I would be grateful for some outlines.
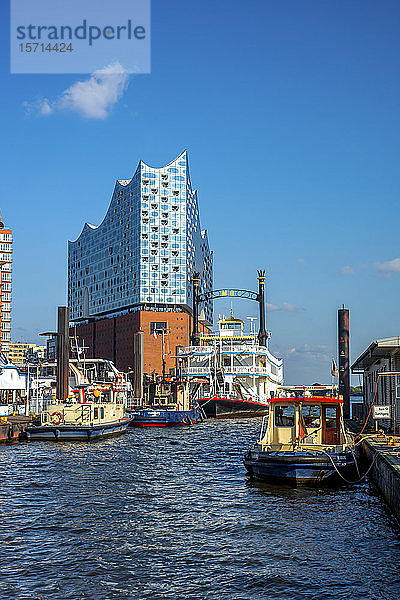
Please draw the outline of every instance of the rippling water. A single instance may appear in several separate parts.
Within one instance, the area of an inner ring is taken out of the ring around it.
[[[191,428],[164,430],[134,430],[122,437],[94,444],[58,444],[34,442],[11,447],[1,447],[0,513],[0,599],[95,600],[133,599],[304,600],[373,599],[398,600],[400,596],[400,533],[380,499],[366,483],[337,491],[294,490],[248,483],[242,464],[242,454],[257,435],[260,423],[258,419],[207,423]]]

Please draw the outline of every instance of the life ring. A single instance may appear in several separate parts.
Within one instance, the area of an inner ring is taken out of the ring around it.
[[[61,423],[63,420],[63,416],[61,412],[53,412],[51,416],[51,420],[52,424],[57,425],[61,424]]]

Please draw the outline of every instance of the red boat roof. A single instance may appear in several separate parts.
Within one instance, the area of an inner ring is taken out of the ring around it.
[[[287,402],[300,403],[298,402],[307,403],[332,403],[343,404],[343,399],[329,396],[326,397],[322,396],[302,396],[298,397],[277,397],[267,399],[270,403],[277,402]]]

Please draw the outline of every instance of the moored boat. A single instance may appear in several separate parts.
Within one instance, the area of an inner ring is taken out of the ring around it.
[[[313,486],[334,485],[354,482],[357,477],[357,467],[352,439],[345,429],[343,419],[343,400],[332,387],[319,387],[318,391],[311,388],[303,388],[303,394],[289,397],[281,396],[269,399],[269,414],[264,419],[259,439],[244,456],[244,465],[251,479],[273,483],[282,483],[297,486],[306,485]]]
[[[104,375],[101,382],[94,376],[92,381],[76,366],[70,361],[69,393],[68,397],[63,403],[51,398],[44,409],[39,413],[40,424],[27,427],[26,432],[28,441],[93,441],[119,434],[124,433],[133,418],[126,415],[127,387],[123,378],[116,372],[104,370],[109,375],[107,381]],[[107,361],[90,361],[100,367]],[[108,364],[106,368],[110,369],[112,365]]]
[[[41,425],[27,427],[26,434],[28,441],[87,441],[91,442],[104,438],[124,433],[129,425],[132,419],[127,417],[107,414],[110,407],[103,405],[92,406],[88,404],[84,407],[85,413],[82,419],[80,418],[82,405],[78,404],[73,404],[69,405],[55,405],[49,421],[43,420]],[[103,410],[104,417],[94,418],[97,410],[101,416]]]
[[[144,391],[144,407],[138,407],[130,413],[132,417],[131,427],[168,427],[188,425],[192,425],[202,420],[201,412],[197,403],[191,403],[189,396],[189,388],[188,383],[172,377],[167,378],[165,377],[158,380],[151,378],[145,382]]]
[[[268,347],[268,337],[265,345],[260,344],[255,333],[244,333],[244,321],[232,317],[218,320],[218,332],[198,334],[201,345],[177,348],[178,358],[183,362],[182,375],[190,384],[192,399],[196,401],[207,417],[216,418],[225,418],[261,416],[268,412],[268,401],[270,397],[276,395],[278,388],[283,383],[283,371],[282,360],[273,356]]]

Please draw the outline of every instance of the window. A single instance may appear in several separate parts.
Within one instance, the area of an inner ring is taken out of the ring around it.
[[[396,398],[400,398],[400,376],[396,376]]]
[[[336,429],[337,417],[337,408],[335,407],[326,407],[326,428],[329,429]]]
[[[156,332],[165,331],[166,331],[167,327],[167,323],[165,322],[151,322],[150,325],[150,333],[153,334]]]
[[[98,408],[96,408],[98,407],[94,408],[94,419],[98,419]]]
[[[295,406],[290,406],[279,405],[275,407],[274,411],[275,417],[275,426],[280,427],[294,427]]]
[[[320,406],[305,406],[303,405],[301,409],[304,420],[306,427],[316,428],[320,426]]]

